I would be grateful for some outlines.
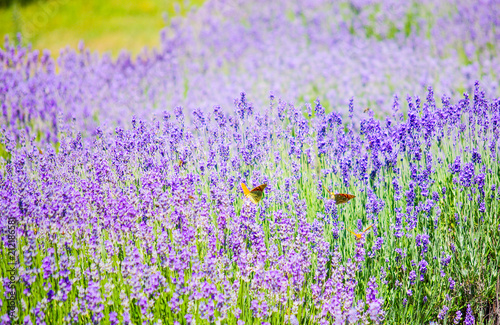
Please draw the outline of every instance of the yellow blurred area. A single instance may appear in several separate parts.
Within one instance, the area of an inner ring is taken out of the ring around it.
[[[115,58],[122,49],[126,49],[136,56],[144,47],[158,47],[160,39],[160,30],[167,25],[163,17],[165,13],[168,17],[185,14],[193,6],[199,7],[204,0],[179,1],[175,0],[164,1],[156,0],[133,1],[127,2],[116,0],[101,1],[97,0],[46,0],[39,0],[28,5],[22,6],[16,3],[7,8],[0,8],[0,35],[8,34],[12,39],[19,31],[23,36],[23,44],[31,43],[34,49],[49,49],[53,56],[58,56],[61,49],[67,46],[76,48],[80,40],[84,41],[86,46],[93,51],[110,52]]]

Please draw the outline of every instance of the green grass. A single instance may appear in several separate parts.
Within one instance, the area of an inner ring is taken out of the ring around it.
[[[185,14],[189,9],[183,1],[177,0],[164,1],[156,0],[149,0],[125,3],[117,0],[103,1],[92,0],[86,1],[50,0],[48,1],[37,1],[24,7],[14,3],[10,8],[0,8],[0,36],[7,35],[12,38],[19,32],[23,35],[23,44],[31,43],[34,49],[49,49],[53,55],[58,56],[60,50],[68,46],[76,48],[80,40],[84,41],[87,47],[93,51],[111,52],[114,57],[124,48],[136,55],[145,47],[154,47],[159,45],[159,32],[166,24],[163,18],[164,12],[169,17],[180,14]],[[189,0],[189,6],[200,6],[204,0]],[[176,11],[177,5],[180,10]]]

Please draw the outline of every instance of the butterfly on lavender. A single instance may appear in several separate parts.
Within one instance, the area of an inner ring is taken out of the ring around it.
[[[364,235],[364,233],[370,229],[372,226],[373,228],[373,224],[371,225],[364,230],[364,231],[359,234],[358,234],[354,232],[349,229],[346,229],[350,232],[354,235],[355,235],[357,241],[361,240],[361,239]]]
[[[240,183],[243,190],[244,194],[248,199],[255,204],[258,204],[260,200],[261,200],[263,196],[264,190],[266,188],[267,184],[263,184],[258,186],[251,190],[248,189],[244,183]]]
[[[350,194],[346,194],[338,193],[336,194],[327,190],[329,192],[331,199],[334,199],[336,204],[342,204],[346,203],[350,200],[356,197],[355,196],[355,195]]]

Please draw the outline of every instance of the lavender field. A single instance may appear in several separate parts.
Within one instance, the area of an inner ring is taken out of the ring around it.
[[[168,18],[168,25],[161,33],[161,48],[146,49],[135,59],[125,50],[116,58],[88,50],[82,42],[77,50],[66,48],[58,55],[21,45],[23,40],[6,39],[0,51],[0,208],[1,246],[0,324],[500,324],[500,4],[497,0],[387,1],[377,0],[325,1],[272,1],[210,0],[183,16]],[[241,182],[251,188],[267,183],[262,199],[256,204],[244,195]],[[329,192],[356,195],[350,201],[337,204]]]

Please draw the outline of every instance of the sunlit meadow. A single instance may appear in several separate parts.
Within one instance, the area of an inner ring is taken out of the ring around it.
[[[500,175],[499,154],[500,122],[499,76],[500,6],[496,1],[455,1],[427,2],[369,1],[335,2],[316,0],[292,4],[285,1],[210,1],[183,17],[175,17],[161,35],[161,48],[143,51],[135,60],[125,51],[116,60],[84,48],[62,50],[58,58],[6,40],[0,54],[0,160],[0,201],[2,236],[0,324],[498,324],[500,320]],[[262,200],[256,205],[243,196],[241,182],[250,188],[267,183]],[[336,204],[328,192],[353,194],[357,197],[344,204]],[[15,245],[15,281],[11,281],[9,249]],[[11,292],[15,292],[15,312],[9,313]],[[359,240],[348,230],[358,233],[373,225]],[[15,223],[15,236],[9,235],[9,225]]]

